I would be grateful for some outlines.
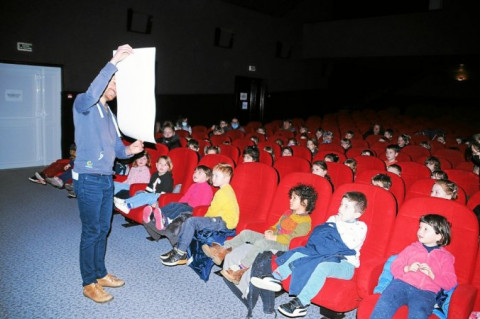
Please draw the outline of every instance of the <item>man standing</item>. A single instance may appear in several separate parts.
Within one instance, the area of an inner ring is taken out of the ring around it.
[[[115,158],[126,158],[143,151],[143,141],[137,141],[126,147],[122,143],[116,120],[107,103],[116,97],[116,85],[115,80],[116,64],[135,52],[128,44],[119,47],[114,56],[100,72],[85,93],[79,94],[75,100],[73,108],[75,131],[75,140],[77,150],[73,173],[74,187],[77,195],[82,229],[80,248],[80,267],[82,278],[84,295],[96,302],[102,303],[113,299],[112,295],[102,289],[105,287],[119,287],[125,285],[124,281],[107,272],[105,265],[106,239],[111,226],[111,222],[113,203],[113,166]]]

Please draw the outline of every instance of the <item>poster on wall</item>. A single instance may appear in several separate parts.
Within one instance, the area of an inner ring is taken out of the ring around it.
[[[117,116],[119,127],[122,133],[128,137],[146,142],[155,143],[154,132],[156,113],[155,88],[155,59],[156,49],[154,48],[134,48],[134,53],[117,64],[118,70],[116,74],[117,100]]]

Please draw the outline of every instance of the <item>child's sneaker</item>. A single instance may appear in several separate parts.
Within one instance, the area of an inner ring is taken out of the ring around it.
[[[39,180],[42,184],[46,184],[45,175],[44,175],[41,173],[35,172],[35,174],[34,174],[37,180]]]
[[[32,182],[44,185],[46,185],[46,182],[38,179],[38,178],[34,175],[28,178],[31,182]]]
[[[165,260],[169,259],[175,252],[175,249],[173,249],[169,251],[168,252],[161,255],[160,254],[160,258],[162,261]]]
[[[114,204],[117,209],[126,214],[128,214],[130,210],[128,207],[127,202],[126,204],[125,200],[124,200],[114,197]]]
[[[267,276],[257,277],[252,277],[251,280],[252,285],[253,285],[258,288],[271,291],[277,292],[281,290],[282,290],[282,288],[281,281],[277,279],[270,275],[265,275]]]
[[[163,230],[165,226],[165,223],[164,218],[159,208],[155,207],[153,210],[153,212],[155,220],[155,225],[158,230]]]
[[[168,266],[185,265],[187,262],[188,261],[187,254],[186,252],[181,252],[180,250],[174,249],[174,253],[167,259],[166,260],[162,260],[162,264]]]
[[[302,305],[302,304],[299,299],[295,297],[290,302],[283,304],[278,307],[278,311],[282,314],[288,317],[294,318],[298,317],[302,317],[306,315],[307,313],[307,309],[308,305],[306,306]]]
[[[149,223],[151,219],[151,215],[153,210],[152,206],[148,205],[144,207],[143,212],[143,221],[145,224]]]
[[[77,196],[75,192],[73,191],[68,191],[67,197],[70,198],[77,198]]]

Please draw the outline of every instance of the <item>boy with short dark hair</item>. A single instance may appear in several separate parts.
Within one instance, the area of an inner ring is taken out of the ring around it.
[[[398,162],[396,158],[397,158],[399,151],[400,150],[398,146],[394,144],[391,144],[386,147],[386,149],[385,153],[386,157],[385,164],[387,167]]]
[[[272,274],[262,277],[252,277],[251,283],[258,288],[274,291],[282,290],[281,282],[291,275],[291,281],[289,293],[297,296],[289,302],[278,307],[279,312],[289,317],[297,317],[306,316],[307,308],[311,301],[322,288],[327,278],[349,279],[353,277],[355,268],[360,266],[360,250],[365,240],[367,232],[367,225],[363,222],[358,220],[363,214],[367,205],[365,194],[358,192],[346,192],[343,197],[337,215],[330,216],[327,222],[316,227],[312,232],[306,245],[288,251],[277,258],[276,262],[279,266]]]
[[[388,191],[391,187],[392,186],[392,182],[390,176],[386,174],[381,174],[381,173],[374,176],[373,176],[371,181],[372,185],[380,187]]]

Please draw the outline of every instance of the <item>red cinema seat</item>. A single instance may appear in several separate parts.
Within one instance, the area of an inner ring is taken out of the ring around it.
[[[203,140],[207,140],[208,138],[208,134],[206,132],[202,132],[196,131],[198,132],[192,131],[191,137],[196,140],[199,141]]]
[[[408,155],[412,158],[413,162],[414,161],[418,158],[422,157],[426,157],[430,156],[430,151],[424,147],[423,147],[419,145],[407,145],[400,151]]]
[[[465,161],[465,156],[458,150],[443,148],[445,149],[440,149],[434,152],[433,151],[433,156],[440,158],[444,158],[448,160],[452,165],[452,167],[454,167],[458,164],[464,161]]]
[[[180,137],[181,137],[185,138],[190,136],[190,135],[189,131],[181,129],[177,130],[175,130],[175,134],[179,136]]]
[[[309,173],[301,173],[295,172],[289,174],[278,184],[270,206],[269,212],[266,220],[262,222],[255,222],[253,221],[246,224],[245,228],[263,233],[267,228],[275,224],[279,219],[282,214],[289,210],[290,199],[288,194],[290,189],[300,183],[311,186],[316,190],[318,196],[317,197],[315,208],[311,214],[312,222],[312,226],[322,223],[327,219],[326,213],[332,194],[332,189],[330,183],[322,177]]]
[[[233,160],[229,157],[225,155],[219,154],[208,154],[201,158],[201,159],[198,164],[200,165],[204,165],[212,169],[219,163],[225,163],[230,165],[235,168],[235,164]]]
[[[452,169],[443,170],[447,173],[449,180],[454,182],[459,186],[463,188],[467,195],[470,196],[480,190],[480,177],[472,172],[462,170]]]
[[[452,168],[452,165],[450,161],[445,158],[441,157],[437,157],[440,162],[440,166],[441,170],[450,169]],[[418,157],[415,161],[415,162],[420,164],[425,165],[425,160],[426,160],[428,156],[421,156],[423,157]]]
[[[364,171],[371,170],[387,171],[386,170],[385,162],[376,157],[370,156],[364,156],[360,155],[353,158],[357,161],[357,164],[356,175],[358,175]]]
[[[230,130],[224,133],[225,136],[230,138],[231,141],[242,138],[246,135],[245,134],[243,131],[237,130]]]
[[[220,144],[222,145],[219,145],[221,155],[225,155],[229,157],[236,163],[242,162],[241,157],[242,152],[235,146],[224,144]]]
[[[255,221],[266,221],[272,198],[277,186],[278,179],[276,171],[272,167],[262,163],[242,163],[235,169],[231,183],[232,188],[234,189],[240,210],[240,215],[239,222],[236,228],[237,234],[244,229],[246,224]]]
[[[323,144],[319,144],[318,146],[318,150],[321,151],[337,152],[341,154],[345,154],[345,150],[339,145],[332,143],[325,143]]]
[[[353,158],[357,156],[360,156],[363,151],[366,150],[371,150],[374,155],[372,156],[376,156],[376,152],[372,150],[368,147],[352,147],[346,151],[346,157],[349,158]]]
[[[180,193],[185,193],[188,188],[192,185],[193,181],[193,173],[198,163],[198,157],[195,151],[187,148],[175,148],[169,152],[169,157],[171,158],[173,166],[172,172],[173,178],[175,182],[175,186],[182,185],[181,188]]]
[[[399,162],[397,163],[402,169],[401,175],[405,183],[406,191],[408,192],[410,186],[416,181],[420,179],[426,179],[430,178],[431,173],[429,169],[424,165],[414,162]]]
[[[196,125],[192,127],[192,134],[195,133],[199,132],[200,133],[208,134],[208,130],[209,130],[206,126],[200,125]]]
[[[257,145],[260,150],[262,150],[267,146],[272,148],[276,159],[280,157],[281,157],[281,148],[279,144],[278,144],[273,140],[266,140],[268,141],[260,142]]]
[[[263,126],[262,122],[258,121],[251,121],[247,123],[244,128],[247,133],[252,133],[256,131],[259,128]]]
[[[365,212],[360,219],[367,224],[368,229],[366,239],[361,249],[360,266],[355,272],[354,277],[350,280],[345,280],[330,278],[327,279],[321,291],[312,299],[312,303],[327,308],[336,312],[346,312],[357,308],[362,297],[359,289],[359,274],[364,264],[368,266],[368,261],[384,254],[386,250],[392,227],[395,219],[396,211],[396,203],[393,195],[389,192],[376,186],[352,183],[342,185],[334,192],[327,211],[327,217],[337,214],[340,203],[343,196],[346,192],[353,191],[363,192],[367,199],[367,207]],[[282,283],[287,291],[290,283],[290,277]]]
[[[224,134],[220,134],[222,135],[211,135],[209,139],[212,146],[218,146],[225,143],[225,142],[230,145],[231,141],[230,137],[229,137]]]
[[[477,253],[477,257],[476,260],[474,273],[471,284],[477,289],[477,292],[475,300],[473,306],[473,311],[478,312],[480,312],[480,245]]]
[[[348,183],[353,183],[353,172],[349,167],[342,163],[327,162],[327,166],[328,176],[329,176],[334,187],[334,189],[337,189],[340,185]]]
[[[311,151],[305,146],[297,145],[295,146],[291,146],[293,152],[293,156],[302,158],[310,162],[311,162],[312,158],[312,154]]]
[[[467,207],[472,210],[476,208],[479,204],[480,206],[480,191],[478,191],[476,192],[470,196],[467,202]]]
[[[251,146],[254,145],[254,142],[249,139],[251,138],[248,138],[244,137],[246,138],[241,138],[233,140],[231,144],[233,146],[238,148],[240,152],[241,154],[247,146]]]
[[[355,183],[359,183],[371,185],[371,178],[378,174],[386,174],[391,178],[392,184],[390,191],[394,196],[397,202],[397,207],[400,207],[404,200],[405,196],[405,185],[403,179],[399,176],[394,173],[376,170],[367,170],[369,171],[364,171],[360,174],[357,175],[355,179]]]
[[[467,171],[472,172],[474,167],[473,163],[469,161],[462,161],[464,162],[457,163],[455,167],[453,168],[459,170],[463,170]]]
[[[339,158],[338,163],[342,163],[346,160],[346,156],[342,153],[341,153],[334,151],[329,151],[325,150],[323,151],[318,151],[315,155],[312,160],[312,163],[318,160],[324,160],[325,156],[328,154],[336,154]]]
[[[259,152],[259,162],[266,164],[270,166],[273,166],[273,159],[272,155],[268,152],[263,150],[264,149],[260,149]]]
[[[421,179],[414,182],[410,187],[406,193],[405,200],[413,198],[422,197],[431,197],[431,191],[435,180],[430,178],[428,179]],[[466,194],[464,190],[460,186],[458,189],[457,198],[452,200],[459,203],[465,205],[466,201]]]
[[[310,162],[304,159],[299,157],[289,156],[283,156],[276,159],[273,165],[273,167],[277,170],[280,180],[289,173],[294,172],[310,172],[311,170]]]
[[[377,283],[385,261],[389,256],[397,254],[407,246],[417,240],[416,236],[421,216],[427,214],[438,214],[446,217],[451,224],[451,244],[445,248],[455,256],[455,269],[459,285],[453,294],[450,302],[448,318],[468,318],[473,307],[476,289],[470,284],[474,273],[478,246],[478,223],[474,214],[465,206],[454,202],[436,198],[415,198],[410,200],[406,200],[402,206],[396,219],[386,253],[376,262],[372,261],[364,272],[360,274],[362,285],[361,290],[369,293],[361,302],[357,312],[357,318],[362,319],[369,317],[379,297],[378,293],[373,295],[373,289]],[[407,309],[405,306],[400,308],[394,318],[407,318]],[[436,318],[433,314],[430,318]]]

